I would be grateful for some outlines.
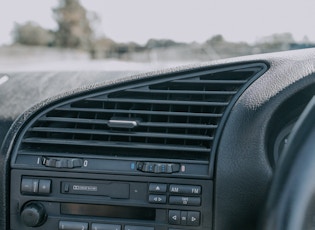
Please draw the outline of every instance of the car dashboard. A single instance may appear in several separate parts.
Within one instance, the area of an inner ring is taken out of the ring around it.
[[[101,72],[73,72],[1,73],[9,78],[8,82],[0,85],[0,110],[1,176],[1,199],[0,228],[15,230],[45,229],[84,230],[201,230],[258,229],[262,220],[272,179],[295,123],[315,93],[315,49],[300,50],[235,58],[147,73]]]

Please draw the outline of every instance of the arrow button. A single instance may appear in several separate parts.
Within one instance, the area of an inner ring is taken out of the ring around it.
[[[166,203],[166,195],[149,195],[149,203],[164,204]]]
[[[150,192],[159,193],[165,193],[167,189],[167,185],[166,184],[162,184],[152,183],[149,186],[149,190]]]
[[[190,211],[188,212],[187,225],[192,226],[196,226],[200,225],[200,212]]]
[[[180,216],[181,212],[178,210],[170,210],[169,213],[169,224],[174,225],[180,225],[181,221],[181,214]]]

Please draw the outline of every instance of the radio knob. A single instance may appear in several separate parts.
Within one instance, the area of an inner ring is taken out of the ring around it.
[[[29,227],[36,227],[41,225],[46,221],[47,215],[45,209],[45,208],[41,203],[37,202],[33,202],[26,204],[21,213],[21,217],[24,224]]]

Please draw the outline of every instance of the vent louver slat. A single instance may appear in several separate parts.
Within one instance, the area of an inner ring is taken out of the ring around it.
[[[55,110],[64,111],[68,111],[87,112],[93,112],[106,113],[104,112],[110,113],[139,114],[155,115],[170,116],[190,116],[209,117],[221,117],[222,115],[223,114],[205,113],[196,113],[182,112],[178,112],[158,111],[154,111],[134,110],[131,111],[129,110],[125,110],[115,109],[117,110],[111,109],[101,109],[83,108],[59,108]]]
[[[174,90],[153,90],[155,91],[140,89],[129,89],[131,90],[126,90],[127,92],[142,93],[158,94],[162,93],[163,94],[167,93],[178,94],[195,94],[199,95],[200,93],[199,91],[181,90],[182,91]],[[206,95],[233,95],[237,93],[237,91],[204,91],[203,94]]]
[[[240,94],[240,90],[264,72],[264,64],[250,64],[232,67],[202,71],[198,71],[133,82],[129,85],[119,86],[84,96],[64,102],[42,113],[30,126],[23,136],[19,151],[28,152],[34,152],[39,151],[47,153],[57,152],[62,153],[86,154],[121,157],[167,158],[205,161],[209,162],[214,143],[217,136],[220,123],[226,114],[228,107],[233,99]],[[109,125],[112,120],[122,124],[115,126]],[[130,127],[123,125],[128,122],[134,125]]]
[[[106,102],[125,103],[136,103],[147,104],[149,103],[162,105],[166,104],[167,105],[171,104],[174,105],[184,105],[188,104],[193,105],[197,105],[204,106],[202,105],[209,106],[226,106],[229,104],[226,102],[206,102],[192,101],[184,100],[186,101],[167,100],[158,100],[138,99],[131,99],[127,98],[117,99],[106,99],[96,98],[94,99],[87,99],[87,101],[92,101],[90,102],[97,101]]]
[[[216,129],[218,125],[205,125],[191,124],[185,123],[187,124],[180,124],[172,123],[172,124],[164,122],[145,122],[147,123],[142,122],[140,126],[149,127],[163,127],[186,128],[190,128],[209,129]],[[78,119],[68,118],[51,117],[47,118],[48,117],[39,119],[41,121],[56,121],[65,123],[69,123],[86,124],[86,125],[91,124],[105,125],[108,121],[104,120],[82,119],[76,118]]]
[[[202,84],[243,84],[247,82],[246,80],[199,80],[197,83],[196,80],[175,80],[174,83],[188,83],[197,84],[195,83]]]
[[[151,132],[151,133],[148,132],[144,133],[138,132],[134,132],[124,133],[111,131],[97,130],[78,129],[72,128],[47,128],[38,127],[30,129],[30,131],[39,132],[49,132],[60,133],[85,134],[106,135],[119,136],[144,137],[149,136],[157,138],[167,138],[180,139],[180,138],[193,139],[207,140],[209,141],[214,139],[211,137],[199,135],[189,136],[182,134],[177,134],[155,133]]]
[[[120,148],[137,149],[161,150],[176,150],[183,151],[204,152],[208,152],[208,148],[198,147],[183,147],[176,145],[170,145],[166,146],[162,144],[147,144],[133,143],[131,144],[127,142],[117,142],[113,141],[109,142],[96,141],[68,140],[53,139],[39,138],[29,138],[23,142],[28,143],[36,143],[40,142],[43,144],[67,145],[85,146],[94,147],[116,147]]]

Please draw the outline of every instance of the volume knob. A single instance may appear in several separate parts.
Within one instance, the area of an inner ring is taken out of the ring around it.
[[[21,213],[21,217],[24,224],[29,227],[36,227],[41,225],[46,221],[47,215],[45,209],[45,208],[41,203],[37,202],[31,202],[27,204],[26,204],[23,209]]]

